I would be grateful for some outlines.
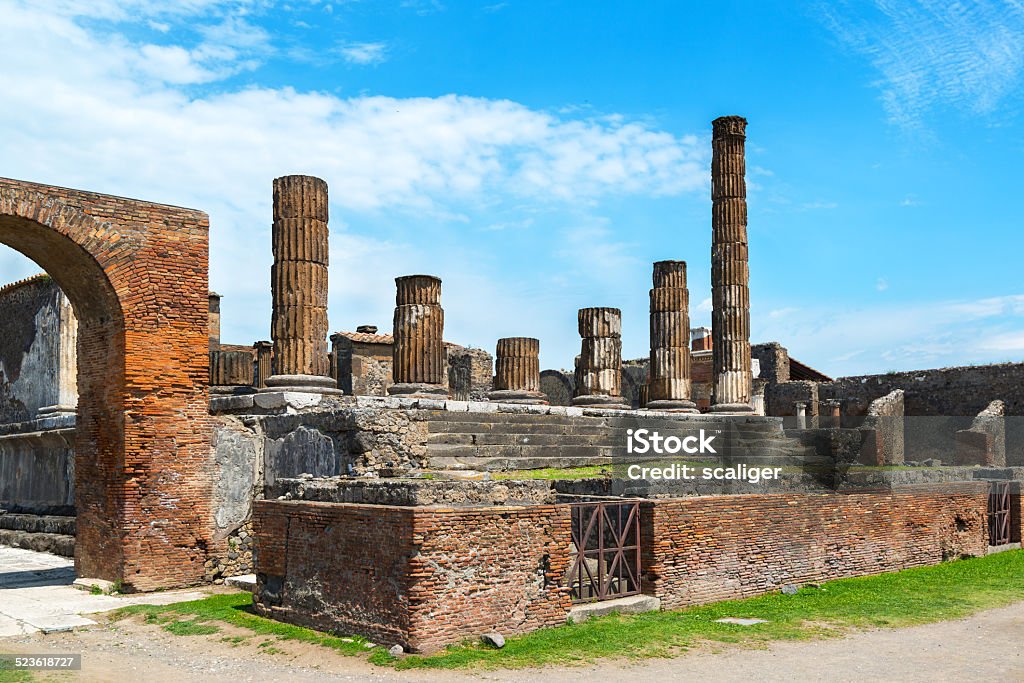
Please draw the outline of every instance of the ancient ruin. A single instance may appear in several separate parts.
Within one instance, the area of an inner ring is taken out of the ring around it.
[[[444,397],[448,393],[443,382],[445,367],[445,356],[443,344],[444,312],[441,306],[441,279],[427,275],[412,275],[396,278],[397,295],[394,317],[393,371],[395,383],[388,390],[390,394],[415,397],[439,395]]]
[[[645,407],[652,409],[697,412],[695,403],[691,400],[691,373],[689,303],[689,294],[686,284],[686,263],[681,261],[662,261],[654,264],[653,287],[650,292],[650,322],[651,334],[648,391]]]
[[[0,179],[0,241],[31,257],[50,273],[0,289],[0,543],[75,555],[78,576],[122,581],[125,590],[153,590],[255,574],[255,609],[278,619],[425,653],[494,630],[510,635],[564,623],[590,602],[653,609],[747,596],[798,583],[889,571],[1015,547],[1021,540],[1020,488],[1024,471],[1024,363],[833,378],[795,359],[779,341],[751,345],[744,167],[745,119],[727,116],[714,121],[712,177],[712,328],[690,325],[685,262],[655,262],[650,297],[650,356],[623,361],[621,311],[614,308],[581,308],[577,318],[582,348],[572,371],[540,369],[540,339],[520,337],[498,339],[494,354],[445,340],[440,278],[427,275],[398,276],[392,331],[363,323],[327,336],[327,183],[305,175],[274,181],[271,341],[224,343],[219,322],[226,300],[208,290],[206,216],[198,211],[17,181]],[[653,432],[679,447],[660,453],[648,447]],[[678,475],[682,466],[706,475]]]
[[[328,190],[326,182],[315,177],[294,175],[274,179],[273,251],[274,259],[271,277],[273,305],[271,328],[273,343],[274,374],[265,380],[267,390],[325,393],[337,391],[336,384],[328,375],[327,337],[328,333],[327,303],[328,297]]]
[[[510,403],[541,404],[549,403],[540,391],[540,365],[539,358],[540,340],[533,338],[513,337],[499,339],[496,344],[494,390],[488,393],[489,400]]]
[[[716,119],[713,123],[712,192],[712,324],[714,376],[712,410],[716,412],[748,412],[752,410],[752,383],[750,345],[749,283],[745,167],[745,138],[746,120],[741,117],[730,116]]]
[[[585,308],[578,311],[578,329],[582,339],[581,353],[577,360],[575,373],[576,383],[576,394],[572,401],[573,405],[594,405],[625,406],[621,393],[621,310],[613,308]]]

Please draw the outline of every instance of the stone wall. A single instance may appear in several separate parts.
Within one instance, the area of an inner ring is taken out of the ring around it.
[[[864,436],[860,462],[869,465],[899,465],[905,461],[904,435],[905,419],[904,394],[903,390],[896,390],[874,401],[870,405],[860,430]]]
[[[569,565],[570,522],[568,505],[485,508],[422,508],[277,501],[262,501],[256,504],[255,531],[258,541],[256,607],[262,613],[280,620],[330,631],[364,635],[386,647],[397,644],[414,651],[434,651],[443,645],[490,631],[513,635],[563,623],[570,607],[568,591],[559,584]]]
[[[75,339],[78,325],[69,301],[54,281],[48,275],[41,275],[0,288],[0,370],[0,424],[34,420],[42,409],[61,409],[73,413],[77,402]]]
[[[962,465],[981,465],[1002,467],[1006,465],[1006,431],[1005,406],[1002,401],[996,400],[989,404],[974,420],[969,428],[955,433],[956,447],[954,453],[953,464]]]
[[[0,425],[0,509],[16,513],[73,515],[75,502],[74,487],[74,455],[75,417],[70,415],[55,416],[16,424]]]
[[[779,589],[786,584],[799,584],[900,570],[966,556],[978,556],[987,553],[987,482],[908,487],[894,492],[827,495],[788,494],[709,497],[644,502],[642,519],[644,592],[660,597],[663,607],[671,608],[750,596]]]

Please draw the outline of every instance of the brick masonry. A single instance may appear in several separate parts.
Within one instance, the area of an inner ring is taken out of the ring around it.
[[[79,410],[76,440],[75,488],[79,521],[75,569],[80,576],[122,580],[129,589],[152,589],[201,582],[210,538],[210,430],[208,408],[208,217],[200,211],[0,178],[0,241],[33,259],[49,272],[71,301],[79,320]]]
[[[832,495],[788,494],[705,497],[645,503],[642,517],[644,592],[660,597],[664,607],[670,608],[749,596],[779,589],[782,585],[817,582],[934,564],[959,557],[984,555],[987,551],[986,522],[988,484],[983,481],[907,487],[890,491]],[[1015,528],[1020,529],[1019,510]]]
[[[564,623],[571,604],[561,580],[568,568],[570,547],[569,504],[465,508],[411,507],[294,501],[258,501],[254,511],[258,610],[275,618],[328,631],[363,635],[386,647],[397,643],[417,651],[428,651],[493,630],[509,635]],[[668,608],[748,596],[775,590],[788,583],[805,583],[898,570],[986,552],[987,482],[959,482],[901,487],[889,491],[823,495],[796,493],[697,497],[642,501],[643,592],[659,597]],[[1020,502],[1013,507],[1015,541],[1019,541]]]
[[[334,632],[362,634],[385,646],[397,643],[417,651],[433,651],[448,643],[494,630],[507,634],[522,633],[563,623],[571,605],[567,591],[559,582],[568,568],[570,535],[568,505],[546,505],[515,507],[435,508],[271,501],[256,502],[254,518],[257,541],[258,610],[275,618]]]

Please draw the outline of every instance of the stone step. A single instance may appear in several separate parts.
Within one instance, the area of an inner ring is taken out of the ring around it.
[[[34,533],[46,533],[62,535],[75,535],[76,529],[76,516],[39,515],[16,513],[0,514],[0,529],[4,529]]]
[[[513,458],[464,456],[460,457],[430,456],[429,461],[430,467],[436,469],[459,470],[498,471],[524,470],[550,468],[568,468],[598,465],[606,465],[611,466],[613,462],[612,458],[600,456],[578,457],[565,457],[561,456],[547,457],[519,457]]]
[[[485,432],[477,434],[432,434],[428,436],[427,445],[476,445],[480,446],[501,445],[530,445],[562,447],[567,446],[579,446],[624,447],[623,440],[616,435],[567,435],[545,434],[502,434]]]
[[[67,557],[74,557],[75,537],[70,535],[45,533],[32,533],[18,530],[0,529],[0,544],[40,552],[44,552]]]

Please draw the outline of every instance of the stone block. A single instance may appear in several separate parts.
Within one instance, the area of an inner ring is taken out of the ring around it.
[[[660,610],[661,601],[657,597],[645,595],[637,595],[628,597],[576,605],[568,613],[567,620],[577,624],[582,623],[593,617],[604,616],[617,613],[628,614],[635,614]]]

